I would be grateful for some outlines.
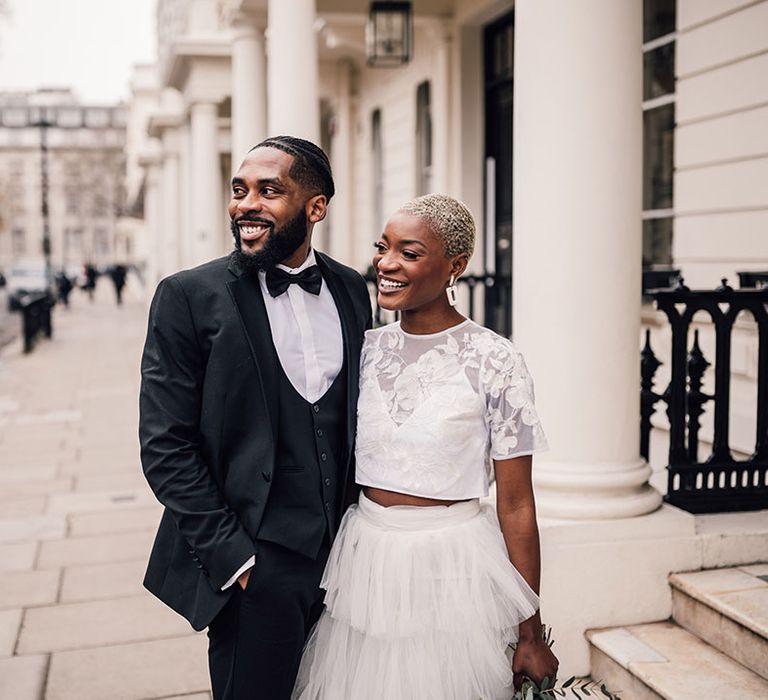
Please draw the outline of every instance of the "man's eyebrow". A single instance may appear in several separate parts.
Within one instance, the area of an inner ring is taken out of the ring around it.
[[[279,177],[274,177],[272,178],[264,178],[256,181],[259,186],[270,185],[281,187],[285,186],[282,181]],[[235,176],[237,177],[233,177],[231,182],[233,187],[237,185],[243,186],[247,186],[245,179]]]

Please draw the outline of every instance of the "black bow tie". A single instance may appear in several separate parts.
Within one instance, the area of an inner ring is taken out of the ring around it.
[[[276,267],[269,268],[266,273],[266,282],[269,293],[273,297],[277,297],[284,293],[292,283],[298,284],[301,288],[310,293],[315,295],[319,295],[321,289],[322,277],[319,269],[317,265],[313,265],[296,274],[292,274]]]

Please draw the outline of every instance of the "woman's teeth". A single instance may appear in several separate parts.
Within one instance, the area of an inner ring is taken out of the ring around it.
[[[402,282],[392,281],[394,280],[380,279],[380,287],[387,289],[394,289],[401,288],[406,286],[406,284]]]

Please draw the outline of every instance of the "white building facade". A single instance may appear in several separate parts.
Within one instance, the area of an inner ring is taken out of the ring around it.
[[[768,3],[742,0],[684,0],[650,3],[659,16],[643,18],[643,3],[608,0],[415,0],[413,58],[403,67],[384,69],[366,65],[365,31],[369,2],[356,0],[158,0],[158,84],[139,157],[151,286],[165,275],[227,253],[232,245],[226,210],[230,177],[250,147],[269,135],[287,133],[318,141],[331,156],[337,189],[328,220],[316,233],[315,246],[363,272],[386,217],[407,199],[433,190],[461,198],[475,214],[480,239],[470,270],[508,280],[512,300],[500,299],[486,310],[486,321],[515,336],[537,381],[537,400],[553,449],[537,459],[535,478],[544,544],[544,618],[554,626],[566,674],[590,672],[585,629],[667,618],[672,604],[665,580],[669,572],[723,565],[722,551],[705,547],[695,517],[661,504],[661,493],[650,485],[651,468],[639,455],[639,342],[641,323],[653,322],[653,313],[641,310],[641,265],[666,264],[680,269],[691,287],[712,288],[738,271],[768,270]],[[733,540],[729,563],[768,558],[765,542]],[[741,342],[755,348],[754,330],[746,327]]]

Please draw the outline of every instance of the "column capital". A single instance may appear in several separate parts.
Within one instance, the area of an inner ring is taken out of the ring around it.
[[[138,164],[149,172],[150,169],[161,164],[162,158],[162,148],[159,139],[153,137],[148,140],[138,157]]]
[[[234,40],[242,38],[252,38],[264,40],[265,33],[268,23],[266,12],[245,10],[237,10],[227,14],[227,20]]]

